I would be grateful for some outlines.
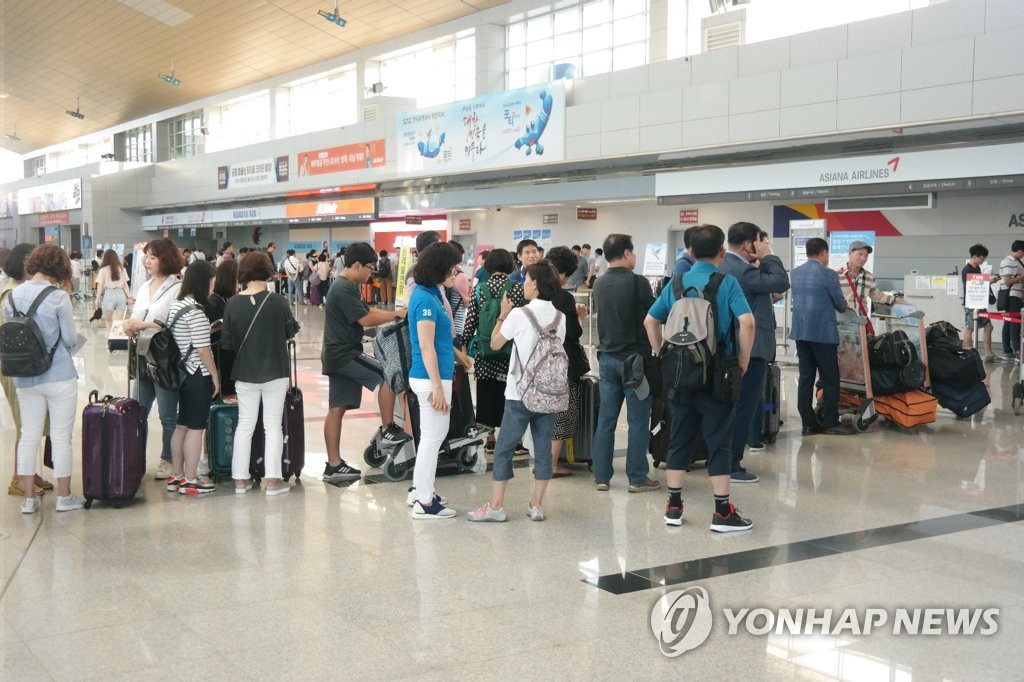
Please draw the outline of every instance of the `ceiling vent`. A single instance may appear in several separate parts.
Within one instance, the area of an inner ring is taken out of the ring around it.
[[[739,10],[703,18],[702,24],[703,51],[708,52],[719,49],[743,45],[745,37],[745,10]]]

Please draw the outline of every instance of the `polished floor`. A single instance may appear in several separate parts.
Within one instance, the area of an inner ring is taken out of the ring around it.
[[[303,306],[299,374],[305,396],[307,463],[299,485],[287,496],[236,495],[227,487],[199,500],[165,492],[149,477],[135,503],[117,510],[99,502],[91,510],[57,514],[48,495],[38,515],[22,516],[14,496],[1,503],[0,680],[355,679],[588,679],[1023,680],[1024,668],[1024,419],[1009,411],[1009,386],[1020,379],[1015,365],[990,365],[992,405],[969,421],[941,410],[935,423],[906,432],[884,422],[855,437],[800,437],[793,368],[784,370],[785,424],[777,444],[744,460],[762,481],[733,487],[732,501],[756,524],[751,532],[720,537],[707,530],[713,507],[705,472],[697,469],[687,478],[683,527],[664,526],[665,493],[629,494],[619,457],[610,493],[597,493],[585,467],[549,486],[545,523],[532,523],[525,514],[530,484],[525,462],[508,492],[509,523],[497,524],[411,521],[405,502],[407,484],[391,482],[362,464],[362,452],[377,423],[373,399],[344,423],[342,452],[370,478],[342,488],[321,483],[326,382],[318,373],[322,312]],[[833,634],[729,634],[724,609],[807,609],[997,608],[999,630],[992,636],[894,635],[891,628]],[[708,641],[674,659],[662,655],[650,618],[663,594],[696,586],[706,589],[715,619]],[[83,327],[90,340],[79,357],[81,403],[91,389],[123,395],[126,356],[106,353],[103,329]],[[439,477],[438,490],[462,513],[486,501],[491,481],[482,473]],[[0,407],[0,471],[12,471],[13,430],[8,409]],[[156,467],[156,429],[152,429],[149,460]],[[78,462],[72,486],[81,491]],[[625,443],[623,414],[617,443]]]

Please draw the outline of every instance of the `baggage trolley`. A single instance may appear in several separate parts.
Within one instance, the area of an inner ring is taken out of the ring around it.
[[[840,340],[838,349],[840,384],[839,414],[853,414],[853,426],[859,432],[865,432],[877,419],[878,415],[875,408],[868,357],[867,318],[848,312],[838,315],[838,329]],[[823,406],[819,393],[819,400],[815,411],[819,422],[823,421]]]
[[[1018,381],[1012,385],[1011,404],[1014,415],[1020,416],[1024,411],[1024,343],[1018,355]],[[1001,321],[1005,324],[1011,324],[1022,325],[1022,313],[1014,313],[979,311],[976,316],[994,321]]]
[[[897,303],[892,305],[889,313],[874,312],[872,316],[884,323],[886,333],[901,329],[905,332],[910,342],[915,346],[918,356],[925,368],[925,382],[922,388],[926,390],[931,387],[927,345],[925,331],[924,313],[911,304]]]

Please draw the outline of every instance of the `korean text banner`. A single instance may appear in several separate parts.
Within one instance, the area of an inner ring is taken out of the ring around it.
[[[385,139],[379,139],[370,141],[322,149],[300,152],[298,156],[298,173],[300,177],[369,168],[382,167],[386,164],[385,145]]]
[[[398,153],[398,173],[416,175],[535,165],[564,160],[565,116],[565,99],[564,82],[556,82],[523,89],[486,95],[472,99],[400,113],[397,120]]]

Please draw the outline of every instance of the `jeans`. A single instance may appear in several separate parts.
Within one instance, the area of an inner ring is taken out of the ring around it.
[[[507,400],[499,434],[494,450],[493,481],[508,481],[514,477],[512,462],[515,449],[529,426],[533,440],[533,455],[535,462],[535,480],[549,480],[553,477],[551,450],[551,443],[556,414],[534,413],[526,409],[520,401]]]
[[[448,434],[451,412],[443,414],[432,407],[430,399],[432,388],[431,380],[426,379],[409,379],[409,386],[416,395],[419,403],[420,440],[416,453],[413,480],[417,499],[424,506],[430,506],[435,492],[434,487],[439,451]],[[446,402],[451,406],[452,394],[452,380],[443,380],[442,384]]]
[[[594,439],[592,470],[597,483],[608,483],[614,474],[612,463],[616,426],[624,399],[627,407],[628,437],[626,463],[626,473],[630,484],[639,484],[647,480],[649,472],[647,454],[650,438],[650,423],[651,395],[643,400],[639,399],[634,390],[623,385],[623,361],[605,353],[599,353],[600,382],[599,386],[600,402],[597,426]]]
[[[1021,325],[1014,323],[1004,322],[1002,329],[1002,351],[1004,355],[1011,355],[1018,356],[1021,349]],[[1022,309],[1022,299],[1010,296],[1007,303],[1007,312],[1014,313],[1019,313]]]
[[[708,449],[707,470],[709,476],[726,475],[731,473],[730,443],[733,432],[734,405],[719,402],[712,399],[708,391],[690,394],[686,399],[670,398],[671,428],[666,463],[667,470],[685,470],[692,461],[692,446],[699,429],[703,435]]]
[[[796,345],[799,363],[798,410],[804,428],[815,428],[818,424],[814,409],[815,375],[819,376],[823,392],[823,426],[827,428],[840,425],[838,412],[839,384],[838,345],[797,340]]]
[[[171,462],[171,450],[170,443],[177,424],[178,402],[178,392],[164,389],[149,380],[139,380],[139,401],[144,422],[148,422],[148,418],[154,401],[157,401],[159,419],[162,426],[162,442],[161,459]]]
[[[301,280],[288,278],[287,283],[287,293],[288,291],[287,299],[290,304],[298,305],[301,301]]]
[[[49,414],[54,477],[59,479],[71,476],[73,455],[72,446],[72,433],[75,423],[78,388],[77,379],[49,382],[30,387],[18,388],[17,393],[21,417],[21,434],[17,449],[17,475],[29,476],[37,473],[39,446],[47,416]]]
[[[232,477],[237,480],[245,480],[249,478],[252,440],[255,430],[261,404],[263,409],[264,449],[264,457],[265,477],[269,479],[282,479],[283,430],[282,426],[285,397],[289,382],[289,378],[280,378],[263,383],[236,382],[239,415],[235,433],[232,454]]]
[[[746,372],[742,377],[740,398],[736,405],[734,421],[731,439],[731,463],[732,471],[737,471],[741,469],[741,462],[749,435],[752,429],[751,424],[755,418],[759,426],[763,418],[763,384],[767,363],[765,359],[751,357]],[[761,440],[758,436],[757,443]]]

